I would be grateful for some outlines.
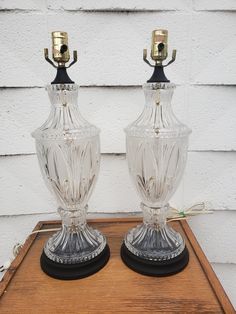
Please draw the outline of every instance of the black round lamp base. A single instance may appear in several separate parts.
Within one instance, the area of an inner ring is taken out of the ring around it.
[[[74,264],[63,264],[55,262],[49,259],[43,251],[40,260],[41,267],[44,272],[48,275],[54,278],[64,280],[72,280],[84,278],[89,276],[97,272],[104,267],[107,263],[109,259],[110,255],[110,250],[107,244],[103,251],[97,256],[91,260],[85,262]]]
[[[127,248],[123,242],[121,248],[121,257],[124,263],[131,269],[141,274],[149,276],[157,276],[155,277],[168,276],[173,275],[183,270],[187,265],[189,261],[189,254],[186,246],[184,250],[180,255],[170,260],[162,261],[152,261],[141,258],[131,253]]]

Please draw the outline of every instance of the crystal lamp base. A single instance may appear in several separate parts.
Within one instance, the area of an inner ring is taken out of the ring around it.
[[[84,226],[74,225],[69,226],[63,225],[61,230],[49,238],[44,247],[44,252],[47,257],[53,261],[59,263],[65,264],[69,264],[82,263],[90,260],[94,258],[101,253],[104,249],[106,245],[106,240],[103,234],[96,230],[86,224]]]
[[[143,223],[129,230],[124,239],[124,242],[121,249],[121,257],[125,264],[132,269],[140,273],[152,276],[166,276],[174,274],[182,270],[188,264],[189,256],[188,251],[185,245],[185,242],[181,235],[168,225],[166,219],[169,209],[169,204],[159,207],[149,207],[142,203],[140,204],[143,211]]]
[[[40,262],[42,270],[48,275],[54,278],[64,280],[70,280],[81,279],[92,275],[97,272],[104,267],[107,263],[109,259],[110,255],[110,250],[107,244],[100,254],[90,260],[83,262],[71,264],[64,264],[53,261],[47,257],[44,251],[41,256]]]
[[[58,210],[62,218],[62,225],[61,230],[52,235],[45,244],[40,262],[43,271],[50,276],[58,279],[69,280],[83,278],[93,274],[105,266],[109,259],[110,253],[109,247],[108,247],[105,236],[99,231],[88,225],[86,221],[86,208],[79,210],[71,211],[60,208]]]

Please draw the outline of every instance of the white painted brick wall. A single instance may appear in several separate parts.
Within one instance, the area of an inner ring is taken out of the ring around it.
[[[134,0],[125,1],[103,0],[99,1],[83,0],[12,1],[0,0],[1,55],[0,81],[0,262],[8,257],[15,242],[24,240],[38,220],[56,218],[56,204],[43,182],[36,160],[34,143],[30,133],[46,119],[50,106],[46,93],[42,87],[54,77],[54,71],[43,59],[43,47],[50,47],[50,32],[57,29],[68,31],[71,49],[78,49],[79,63],[70,70],[71,75],[81,86],[79,93],[79,106],[84,117],[101,128],[102,159],[100,175],[89,204],[91,213],[130,213],[139,211],[139,199],[130,181],[125,158],[125,141],[123,129],[126,125],[135,119],[142,109],[144,102],[141,86],[150,75],[151,71],[142,60],[142,48],[150,48],[150,34],[153,29],[160,27],[169,29],[169,49],[177,48],[177,61],[167,70],[169,78],[178,85],[173,100],[173,108],[180,120],[188,124],[193,130],[190,140],[188,162],[184,177],[177,192],[171,201],[172,205],[183,208],[200,201],[207,201],[209,208],[214,209],[214,214],[193,218],[190,222],[191,226],[231,299],[236,307],[236,280],[235,276],[236,262],[236,249],[234,240],[236,235],[236,108],[235,104],[236,94],[236,53],[236,2],[232,0],[175,0],[146,1]]]
[[[193,5],[194,9],[201,11],[235,11],[236,9],[236,2],[233,0],[223,0],[225,1],[217,0],[193,0]]]
[[[6,0],[0,0],[0,10],[13,10],[15,11],[11,13],[14,13],[18,11],[16,10],[30,10],[32,11],[43,10],[44,6],[44,2],[40,0],[23,0],[25,1],[17,0],[10,0],[12,1]]]

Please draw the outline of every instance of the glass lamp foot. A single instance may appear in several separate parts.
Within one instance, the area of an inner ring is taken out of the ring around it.
[[[53,261],[47,257],[43,250],[41,257],[40,263],[42,270],[48,275],[54,278],[64,280],[72,280],[84,278],[94,274],[104,267],[107,263],[109,259],[110,255],[110,250],[108,245],[106,245],[102,252],[98,255],[92,259],[88,261],[71,264],[64,264]]]
[[[178,256],[168,260],[159,261],[144,259],[139,257],[135,255],[129,251],[124,243],[123,243],[121,247],[121,257],[124,263],[131,269],[138,273],[149,276],[153,276],[157,277],[168,276],[173,275],[183,270],[187,265],[189,261],[189,253],[186,245],[182,253],[178,255]]]

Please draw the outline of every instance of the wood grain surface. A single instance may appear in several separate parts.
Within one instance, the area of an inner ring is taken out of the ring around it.
[[[3,280],[0,284],[0,313],[22,314],[26,313],[130,313],[236,313],[215,274],[186,222],[172,222],[173,227],[182,233],[185,238],[190,254],[190,262],[186,269],[180,273],[173,276],[160,278],[147,277],[134,272],[125,266],[120,259],[119,251],[124,235],[128,229],[137,224],[137,219],[102,219],[90,221],[93,226],[99,228],[107,237],[111,252],[111,258],[107,265],[99,272],[87,278],[73,281],[61,281],[49,277],[40,270],[39,260],[43,246],[51,233],[47,232],[30,236],[21,251],[5,275]],[[39,222],[35,229],[44,229],[58,227],[58,221],[51,222]]]

